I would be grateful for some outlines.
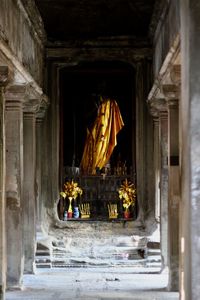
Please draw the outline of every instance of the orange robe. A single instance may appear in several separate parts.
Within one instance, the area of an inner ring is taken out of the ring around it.
[[[87,130],[87,136],[83,154],[80,166],[83,173],[86,174],[96,174],[96,168],[102,169],[106,164],[109,160],[114,148],[117,144],[117,135],[124,125],[120,111],[116,100],[106,99],[101,104],[99,108],[97,117],[91,130]]]

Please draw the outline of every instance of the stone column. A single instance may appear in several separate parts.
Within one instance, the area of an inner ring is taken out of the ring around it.
[[[181,48],[182,70],[182,93],[180,105],[180,115],[182,131],[181,180],[182,197],[181,201],[182,209],[182,236],[181,251],[183,255],[183,271],[181,281],[181,299],[186,299],[194,300],[199,299],[200,295],[200,244],[200,85],[199,81],[200,75],[200,58],[199,54],[200,44],[200,8],[199,1],[191,0],[180,0],[181,12]]]
[[[36,120],[35,111],[31,112],[25,105],[23,118],[24,122],[24,173],[23,196],[23,225],[24,247],[25,262],[24,271],[26,273],[34,273],[35,269],[35,259],[36,237],[36,200],[35,187],[36,183],[35,179],[36,169],[36,139],[35,134],[36,124]]]
[[[146,177],[146,168],[145,145],[146,141],[145,120],[145,114],[146,104],[144,100],[146,95],[144,89],[145,89],[144,76],[144,67],[142,61],[137,63],[136,74],[136,117],[137,115],[136,122],[136,169],[137,195],[139,212],[138,219],[142,224],[144,223],[145,207],[147,204]]]
[[[168,166],[167,162],[168,154],[168,118],[167,111],[161,111],[159,117],[159,133],[160,149],[161,153],[160,170],[160,200],[161,198],[160,207],[160,221],[161,241],[161,250],[163,261],[164,267],[168,265]]]
[[[5,126],[6,132],[6,220],[7,242],[7,287],[20,287],[22,283],[22,278],[24,266],[23,241],[22,228],[22,193],[23,171],[23,112],[22,107],[25,94],[25,86],[16,85],[9,88],[5,93],[6,101]]]
[[[5,121],[4,119],[5,109],[4,88],[7,83],[8,75],[8,67],[4,66],[0,66],[0,163],[0,217],[0,300],[4,300],[5,299],[6,277],[6,247],[5,224],[5,212],[6,214],[5,205],[5,151]]]
[[[44,150],[43,152],[44,146],[44,120],[46,112],[48,105],[48,99],[46,95],[42,95],[42,101],[41,101],[39,109],[36,115],[36,206],[37,232],[41,231],[42,227],[42,223],[43,209],[44,205],[42,205],[43,198],[42,195],[42,187],[43,189],[42,182],[42,163],[44,156]]]
[[[37,117],[36,120],[36,213],[37,227],[37,231],[40,231],[41,229],[42,214],[41,191],[42,188],[41,183],[42,178],[41,175],[42,153],[42,123],[43,119],[39,117]]]
[[[179,119],[178,96],[178,87],[172,84],[163,85],[163,92],[165,96],[167,101],[168,111],[168,172],[169,178],[168,215],[168,227],[169,233],[168,240],[169,244],[168,249],[169,280],[168,289],[174,291],[179,291],[179,212],[180,194],[179,171]]]
[[[174,291],[179,291],[179,207],[180,199],[179,166],[179,118],[178,103],[178,99],[170,100],[168,102],[168,133],[169,157],[168,161],[169,181],[169,235],[169,282],[168,289]]]
[[[158,221],[156,222],[160,222],[160,157],[159,138],[159,120],[157,116],[154,116],[154,156],[154,161],[155,187],[155,219]]]

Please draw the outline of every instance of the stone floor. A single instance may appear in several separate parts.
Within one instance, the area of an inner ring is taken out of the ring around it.
[[[124,300],[128,299],[147,300],[157,300],[161,299],[168,300],[172,299],[174,300],[179,298],[178,293],[167,292],[166,289],[168,277],[166,270],[165,270],[160,274],[133,274],[131,268],[121,267],[107,268],[81,268],[43,269],[37,270],[37,275],[24,275],[24,285],[22,291],[7,291],[6,296],[6,300],[64,300],[70,299],[93,300]]]
[[[130,223],[126,224],[117,223],[96,223],[92,224],[66,223],[64,228],[54,228],[47,237],[40,235],[37,238],[39,244],[43,247],[36,260],[37,269],[35,275],[24,275],[24,285],[22,290],[14,291],[7,291],[6,296],[6,300],[70,300],[76,299],[87,300],[124,300],[128,299],[147,300],[162,300],[179,299],[178,293],[167,292],[168,273],[167,270],[162,268],[160,249],[148,245],[159,245],[160,233],[158,226],[149,234],[144,230]],[[146,256],[142,258],[139,251],[145,250]]]

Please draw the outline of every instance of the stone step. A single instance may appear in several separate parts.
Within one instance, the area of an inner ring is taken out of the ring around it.
[[[49,248],[39,242],[38,241],[37,245],[35,257],[35,260],[36,268],[52,268],[51,256]]]
[[[36,263],[36,266],[38,269],[43,268],[49,268],[47,269],[52,268],[52,263]]]
[[[91,240],[91,238],[80,237],[80,236],[67,239],[64,237],[57,240],[55,239],[52,243],[51,256],[50,251],[41,246],[37,248],[36,259],[36,267],[45,267],[45,263],[47,268],[68,268],[75,267],[73,268],[88,267],[117,267],[117,266],[130,268],[131,272],[138,273],[159,273],[162,268],[162,264],[160,248],[160,243],[156,242],[148,241],[148,238],[135,236],[116,236],[113,238],[100,238],[96,237]]]
[[[86,257],[80,256],[82,257],[74,256],[66,256],[58,257],[54,256],[53,252],[52,259],[52,267],[78,267],[105,266],[109,267],[120,266],[125,266],[135,268],[140,268],[138,267],[145,268],[156,268],[158,273],[160,271],[162,266],[161,257],[160,255],[154,256],[149,256],[145,258],[141,258],[137,253],[136,257],[132,256],[131,259],[127,256],[118,255],[114,255],[107,257],[106,254],[103,258],[102,256],[98,257],[90,257],[84,256]]]
[[[46,257],[48,256],[41,256],[37,255],[35,260],[37,261],[35,262],[51,262],[51,257],[50,256]]]
[[[50,252],[48,251],[49,252],[45,251],[36,251],[36,256],[42,256],[47,257],[45,256],[50,256]]]

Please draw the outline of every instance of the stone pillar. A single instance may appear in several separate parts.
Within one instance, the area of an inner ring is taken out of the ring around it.
[[[195,300],[200,298],[200,274],[199,270],[200,266],[200,184],[200,85],[199,81],[200,75],[200,57],[199,53],[200,45],[200,8],[199,1],[193,0],[180,0],[181,12],[181,48],[182,70],[182,93],[180,105],[180,115],[182,131],[181,168],[181,196],[182,194],[181,205],[182,214],[181,250],[183,257],[183,272],[181,278],[181,299],[189,300]]]
[[[4,300],[5,299],[6,277],[6,247],[5,224],[5,212],[6,214],[5,205],[5,123],[4,117],[5,111],[5,110],[4,88],[7,82],[8,76],[8,67],[4,66],[0,66],[0,163],[0,217],[0,300]]]
[[[42,179],[41,175],[42,155],[42,118],[38,117],[37,119],[36,117],[36,209],[37,231],[40,231],[41,229],[42,214],[41,191],[42,187],[41,185]]]
[[[24,266],[23,241],[22,228],[22,193],[23,171],[23,111],[22,107],[25,94],[25,86],[16,86],[9,87],[5,94],[6,100],[5,126],[6,132],[6,220],[7,242],[7,286],[12,288],[21,286]]]
[[[144,100],[146,95],[144,89],[145,89],[144,76],[144,67],[142,61],[137,63],[136,74],[136,117],[137,115],[136,122],[136,142],[137,140],[136,147],[136,169],[137,195],[139,212],[138,219],[142,224],[144,223],[145,207],[147,203],[146,178],[146,168],[145,145],[146,141],[145,120],[145,114],[146,104]]]
[[[36,121],[35,112],[27,110],[26,112],[26,106],[24,109],[24,114],[23,118],[24,122],[24,172],[23,195],[23,225],[24,247],[25,262],[24,269],[24,273],[34,273],[35,269],[35,259],[36,237],[36,200],[35,187],[36,183],[35,179],[36,169],[36,154],[35,129],[36,129],[35,125]]]
[[[160,170],[160,197],[161,201],[160,206],[160,221],[161,241],[161,250],[163,261],[164,267],[169,265],[168,264],[168,166],[167,162],[168,154],[168,118],[167,111],[161,111],[159,117],[159,131],[160,149],[161,153]]]
[[[169,251],[168,255],[169,265],[169,280],[168,289],[172,291],[179,291],[179,207],[180,199],[179,166],[179,120],[178,103],[178,99],[174,99],[172,100],[168,100],[168,140],[169,156],[168,161],[169,183],[169,201],[168,203],[169,207],[168,211],[169,225]]]
[[[155,183],[155,219],[158,221],[156,222],[160,222],[160,157],[159,138],[159,120],[157,116],[154,116],[153,121],[154,119],[154,165]]]
[[[43,201],[42,192],[43,187],[42,184],[42,176],[43,178],[42,169],[42,163],[44,156],[44,150],[43,152],[44,146],[44,120],[46,112],[48,105],[48,99],[46,95],[42,95],[42,97],[39,109],[37,112],[36,117],[36,209],[37,231],[41,231],[42,227],[42,223],[43,209],[44,205],[42,205],[42,199]]]

